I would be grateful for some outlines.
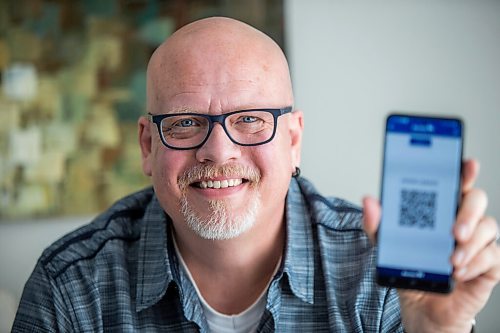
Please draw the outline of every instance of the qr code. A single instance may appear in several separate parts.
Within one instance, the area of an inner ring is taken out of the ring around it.
[[[401,194],[400,216],[399,223],[402,226],[434,229],[436,213],[436,200],[437,196],[436,192],[413,190],[408,190],[402,189]]]

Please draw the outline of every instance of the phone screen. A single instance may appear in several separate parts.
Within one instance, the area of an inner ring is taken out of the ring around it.
[[[463,140],[463,128],[461,120],[457,119],[399,115],[391,115],[387,118],[385,139],[381,196],[382,216],[378,236],[377,280],[381,285],[439,292],[449,292],[452,288],[452,268],[450,257],[455,245],[452,229],[456,216],[460,195],[460,186]]]

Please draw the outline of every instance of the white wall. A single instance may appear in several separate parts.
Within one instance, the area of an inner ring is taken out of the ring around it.
[[[5,222],[0,223],[0,332],[9,332],[12,324],[18,304],[24,285],[34,268],[37,261],[43,250],[60,237],[72,230],[92,220],[91,216],[86,218],[71,218],[56,220],[41,220],[19,223],[14,222],[10,223]]]
[[[90,217],[78,217],[17,222],[7,222],[3,221],[0,225],[0,289],[4,289],[10,291],[16,297],[20,297],[26,281],[33,270],[38,259],[46,247],[67,233],[89,222],[94,218]]]
[[[461,116],[465,123],[465,156],[479,158],[482,171],[477,185],[487,190],[490,202],[488,213],[500,219],[500,179],[497,174],[500,167],[500,1],[434,0],[317,0],[313,1],[287,0],[285,17],[287,42],[297,107],[305,112],[305,131],[302,166],[303,175],[311,179],[324,194],[339,196],[360,203],[361,196],[368,194],[378,196],[379,191],[384,118],[390,110],[400,110]],[[497,287],[493,298],[478,318],[478,332],[497,332],[500,326],[500,291]]]

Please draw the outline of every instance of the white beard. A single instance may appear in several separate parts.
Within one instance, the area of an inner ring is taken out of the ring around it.
[[[255,225],[256,221],[257,213],[260,207],[260,197],[259,192],[255,191],[244,210],[240,215],[233,215],[232,208],[223,200],[212,200],[208,203],[210,207],[207,216],[201,216],[191,207],[185,194],[181,198],[181,212],[190,229],[194,231],[196,234],[205,239],[216,240],[226,240],[238,237]]]

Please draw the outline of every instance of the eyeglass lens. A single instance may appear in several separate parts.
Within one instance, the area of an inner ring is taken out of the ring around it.
[[[265,111],[242,111],[230,115],[226,117],[224,125],[227,133],[231,139],[240,144],[258,144],[269,140],[272,136],[274,129],[274,117],[272,113]],[[184,148],[192,147],[201,144],[205,139],[209,133],[210,127],[210,123],[208,118],[202,116],[192,115],[180,115],[171,117],[164,118],[161,123],[162,134],[166,143],[173,147]]]

